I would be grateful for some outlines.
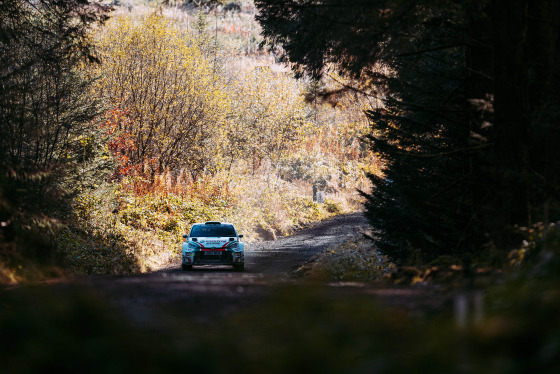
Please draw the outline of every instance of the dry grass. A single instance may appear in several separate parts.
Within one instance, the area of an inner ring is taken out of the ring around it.
[[[389,261],[387,257],[380,254],[374,247],[371,241],[360,237],[356,237],[341,244],[332,247],[323,253],[317,256],[309,263],[298,269],[297,273],[309,279],[332,281],[353,281],[370,282],[379,280],[392,274],[397,270],[396,266]]]

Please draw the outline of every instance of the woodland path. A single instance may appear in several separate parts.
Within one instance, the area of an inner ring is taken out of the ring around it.
[[[76,281],[82,285],[90,287],[115,306],[122,309],[131,320],[145,326],[168,328],[188,319],[188,323],[211,324],[259,303],[276,290],[283,287],[315,287],[327,292],[335,298],[338,293],[347,296],[352,294],[367,295],[378,299],[386,306],[424,312],[441,308],[445,301],[435,289],[418,287],[383,287],[360,283],[311,283],[295,276],[294,270],[331,246],[359,234],[368,225],[361,212],[332,218],[301,230],[290,236],[273,240],[246,244],[246,270],[242,272],[233,271],[230,267],[206,266],[196,267],[190,271],[182,271],[179,260],[169,268],[146,274],[122,277],[89,277]]]

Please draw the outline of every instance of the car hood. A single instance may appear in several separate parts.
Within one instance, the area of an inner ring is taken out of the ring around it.
[[[230,237],[198,237],[197,240],[202,246],[204,248],[225,248],[225,247],[230,241]]]

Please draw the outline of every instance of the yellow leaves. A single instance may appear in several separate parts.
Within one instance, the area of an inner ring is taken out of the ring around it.
[[[320,126],[312,118],[312,107],[304,101],[305,84],[284,73],[264,66],[250,67],[245,62],[226,57],[227,52],[208,45],[214,42],[199,33],[190,34],[180,25],[155,12],[146,16],[124,15],[116,16],[96,36],[101,52],[103,63],[99,70],[99,92],[111,102],[129,110],[130,120],[122,130],[130,134],[137,147],[130,155],[132,164],[143,165],[149,158],[151,167],[176,171],[186,167],[201,174],[231,169],[232,165],[242,163],[254,171],[262,164],[277,166],[288,153],[309,151],[318,143],[329,152],[336,152],[342,159],[350,148],[353,155],[363,156],[361,149],[350,141],[345,144],[345,139],[355,139],[365,132],[367,121],[359,121],[358,114],[363,117],[362,105],[353,106],[351,114],[341,114],[342,108],[333,108]],[[329,116],[337,120],[325,120]]]
[[[222,121],[226,96],[217,76],[213,74],[212,63],[202,52],[198,42],[175,23],[159,14],[155,13],[148,16],[116,16],[97,36],[102,54],[102,64],[100,71],[99,90],[109,101],[128,109],[131,119],[124,131],[129,132],[136,141],[138,148],[133,155],[133,164],[142,164],[147,157],[156,159],[160,167],[176,168],[194,162],[188,159],[203,150],[201,143],[210,138],[215,124]]]
[[[274,162],[293,145],[300,143],[307,127],[306,114],[307,110],[301,94],[302,88],[300,83],[288,76],[273,73],[270,69],[258,68],[252,70],[230,71],[231,76],[228,88],[231,106],[227,122],[223,129],[230,148],[241,157],[251,157],[255,163],[266,157]]]

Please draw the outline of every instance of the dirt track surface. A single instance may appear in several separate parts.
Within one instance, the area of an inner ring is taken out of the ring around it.
[[[367,222],[361,212],[347,215],[338,216],[330,220],[320,222],[313,226],[295,233],[294,235],[276,240],[250,244],[247,253],[247,265],[249,272],[260,273],[267,276],[278,276],[295,269],[311,259],[315,255],[324,251],[329,247],[342,242],[359,234],[363,230],[367,228]]]
[[[274,241],[250,243],[246,244],[246,271],[238,272],[226,266],[201,266],[189,271],[182,271],[178,257],[177,263],[165,269],[148,274],[126,277],[94,277],[83,279],[80,283],[93,288],[111,303],[120,308],[134,321],[143,325],[151,325],[155,328],[176,324],[178,319],[188,315],[192,322],[198,324],[211,323],[260,302],[276,288],[286,286],[309,286],[307,282],[293,275],[293,271],[319,253],[358,234],[367,226],[367,221],[360,212],[336,217],[299,231],[292,236],[280,238]],[[439,307],[443,301],[435,294],[434,290],[411,288],[381,288],[370,285],[355,283],[327,283],[313,286],[325,289],[335,297],[340,293],[347,295],[351,294],[370,295],[381,300],[387,305],[410,309],[427,310]]]

